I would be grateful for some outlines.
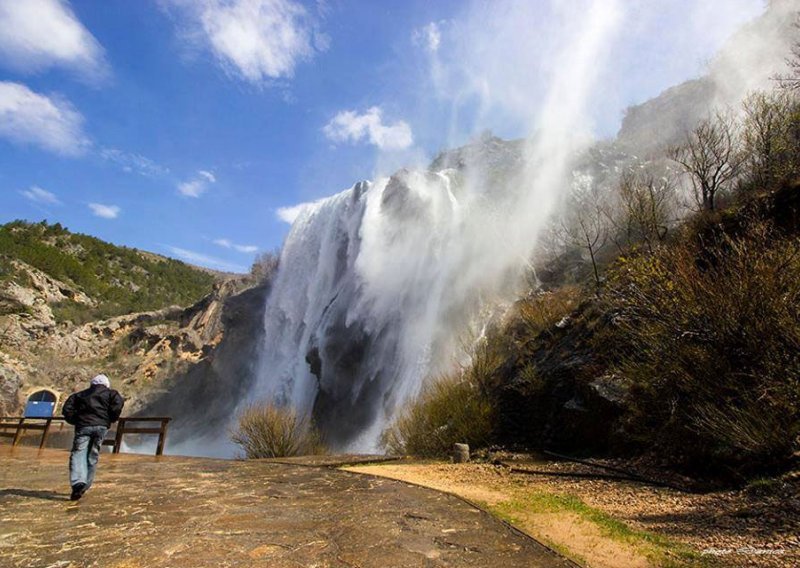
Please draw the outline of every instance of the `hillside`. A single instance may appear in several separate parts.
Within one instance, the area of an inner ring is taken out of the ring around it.
[[[674,469],[704,483],[737,484],[795,469],[800,462],[800,192],[800,103],[794,93],[779,91],[751,96],[736,121],[718,115],[698,124],[679,145],[650,161],[630,165],[600,193],[585,201],[575,199],[556,230],[553,251],[535,259],[535,281],[502,320],[496,322],[477,343],[471,366],[456,370],[428,387],[401,415],[383,438],[393,451],[428,456],[447,455],[454,442],[468,442],[472,447],[546,450],[571,455],[625,457],[660,476]],[[709,150],[705,132],[727,132],[728,152],[714,164],[716,169],[735,172],[708,197],[709,179],[695,161],[678,162],[686,148]],[[661,172],[664,159],[677,163],[680,185]]]
[[[224,361],[230,347],[217,354],[231,330],[257,322],[268,273],[257,277],[216,273],[148,252],[116,246],[86,235],[73,234],[58,224],[15,222],[0,226],[0,415],[19,414],[27,395],[41,387],[48,388],[63,396],[84,385],[93,374],[106,373],[128,401],[126,413],[132,413],[160,395],[166,380],[178,380],[188,372],[200,384],[224,389],[218,364],[214,371],[209,363],[216,358]],[[247,349],[258,334],[247,332],[248,337],[237,337],[236,343]],[[236,317],[230,317],[231,303],[237,311]]]
[[[111,244],[87,235],[72,233],[59,224],[35,223],[16,221],[0,226],[0,280],[24,286],[28,283],[27,275],[14,261],[23,262],[52,278],[68,285],[72,295],[52,306],[57,321],[70,321],[78,323],[125,314],[159,309],[172,305],[190,305],[209,292],[216,277],[207,271],[190,266],[180,261]]]

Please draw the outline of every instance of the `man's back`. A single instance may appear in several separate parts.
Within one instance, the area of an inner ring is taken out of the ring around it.
[[[64,404],[62,412],[68,423],[72,424],[77,427],[94,426],[103,426],[107,428],[119,418],[125,401],[117,391],[100,384],[94,384],[90,388],[71,395]]]
[[[110,388],[110,380],[102,373],[92,379],[90,388],[73,394],[66,401],[62,409],[62,413],[67,422],[75,426],[75,433],[70,458],[70,483],[72,490],[70,500],[79,500],[92,485],[100,455],[101,447],[111,423],[119,419],[125,401],[117,391]]]

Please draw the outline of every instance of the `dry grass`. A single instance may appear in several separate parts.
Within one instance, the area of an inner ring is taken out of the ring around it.
[[[263,402],[250,405],[239,414],[237,429],[231,435],[231,439],[243,449],[247,459],[289,457],[301,455],[313,455],[325,453],[325,448],[318,432],[309,419],[299,416],[294,409],[278,406],[272,403]]]
[[[577,286],[566,285],[552,291],[533,294],[518,302],[516,306],[516,313],[526,327],[526,336],[533,337],[545,331],[549,330],[577,307],[582,297],[581,289]]]
[[[703,467],[732,472],[734,476],[752,469],[768,470],[786,463],[797,448],[800,420],[800,310],[800,241],[780,237],[763,224],[755,224],[740,238],[724,237],[718,242],[699,248],[690,244],[680,244],[653,255],[623,263],[612,289],[610,305],[618,329],[611,343],[618,357],[617,371],[631,383],[630,410],[627,426],[632,434],[673,454],[693,460]]]
[[[487,387],[503,359],[490,342],[482,341],[475,351],[471,365],[467,368],[439,378],[428,384],[419,395],[399,415],[382,436],[382,441],[389,452],[398,455],[408,454],[423,457],[441,457],[449,455],[455,443],[468,443],[471,449],[484,447],[490,443],[495,422],[494,409]]]

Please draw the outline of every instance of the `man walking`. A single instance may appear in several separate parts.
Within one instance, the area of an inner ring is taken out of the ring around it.
[[[67,422],[75,427],[74,439],[70,456],[70,482],[72,489],[71,500],[78,500],[92,486],[103,440],[111,424],[119,419],[125,401],[118,392],[110,388],[110,380],[104,375],[100,374],[92,379],[88,389],[72,394],[63,405],[62,413]]]

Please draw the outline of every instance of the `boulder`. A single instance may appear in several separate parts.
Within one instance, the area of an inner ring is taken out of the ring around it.
[[[470,453],[469,444],[457,443],[454,445],[452,457],[454,463],[467,463],[470,459]]]

